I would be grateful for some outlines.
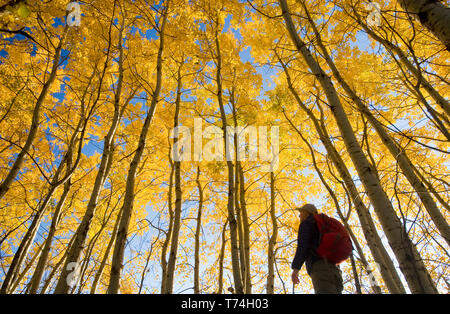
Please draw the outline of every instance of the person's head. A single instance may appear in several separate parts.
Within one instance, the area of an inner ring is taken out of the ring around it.
[[[300,221],[302,222],[310,215],[317,214],[317,208],[312,204],[306,204],[301,207],[295,209],[300,212]]]

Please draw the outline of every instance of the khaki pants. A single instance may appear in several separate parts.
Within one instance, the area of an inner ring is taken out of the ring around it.
[[[343,289],[343,283],[340,269],[335,265],[326,261],[322,259],[315,262],[312,266],[311,272],[310,276],[312,280],[314,288],[316,294],[340,294]]]

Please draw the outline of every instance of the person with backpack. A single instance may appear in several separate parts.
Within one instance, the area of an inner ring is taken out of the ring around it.
[[[314,289],[316,294],[338,294],[342,293],[343,287],[343,282],[341,272],[337,265],[349,257],[352,250],[352,246],[350,238],[346,230],[339,221],[324,214],[319,214],[316,207],[312,204],[307,204],[299,208],[295,208],[300,212],[300,225],[298,233],[298,246],[291,266],[293,270],[292,275],[292,280],[295,285],[299,283],[298,274],[303,264],[305,264],[307,273],[311,277]]]

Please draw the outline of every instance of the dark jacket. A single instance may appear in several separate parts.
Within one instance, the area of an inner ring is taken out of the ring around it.
[[[300,270],[304,263],[306,264],[306,269],[308,274],[310,274],[313,263],[321,258],[316,254],[316,248],[318,247],[320,239],[320,234],[316,223],[314,218],[311,214],[301,223],[299,228],[298,235],[298,243],[296,252],[291,266],[293,270],[294,269]]]

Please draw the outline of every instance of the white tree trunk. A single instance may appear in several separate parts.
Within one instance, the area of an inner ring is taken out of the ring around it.
[[[32,145],[36,136],[39,126],[41,108],[45,100],[52,85],[56,78],[59,65],[62,48],[69,28],[66,26],[55,52],[53,59],[53,63],[50,74],[41,91],[34,108],[32,117],[32,121],[26,142],[17,156],[8,174],[0,185],[0,199],[6,194],[22,166],[25,157]]]
[[[244,291],[241,274],[239,257],[238,234],[238,229],[235,212],[235,206],[234,192],[236,194],[234,176],[233,163],[228,155],[229,150],[228,150],[227,123],[226,115],[223,103],[221,70],[222,66],[221,53],[217,30],[216,32],[215,39],[217,59],[216,70],[217,97],[219,104],[222,123],[224,146],[227,161],[228,179],[228,202],[227,206],[228,216],[228,221],[230,225],[231,258],[232,262],[232,270],[235,288],[234,289],[238,294],[242,294]]]
[[[272,233],[270,237],[267,250],[268,254],[268,271],[266,289],[267,294],[273,294],[274,292],[275,274],[274,270],[275,262],[275,247],[277,242],[278,230],[278,224],[276,215],[275,198],[276,193],[275,192],[275,177],[274,172],[270,172],[270,214],[272,225]]]
[[[113,253],[112,264],[108,289],[108,294],[115,294],[119,292],[120,282],[120,275],[121,273],[126,241],[128,232],[129,223],[132,213],[135,194],[135,180],[138,167],[143,154],[150,125],[158,102],[162,81],[162,59],[164,44],[164,32],[169,8],[169,4],[167,4],[162,15],[162,23],[160,31],[159,46],[157,57],[156,82],[149,109],[140,134],[138,145],[128,171],[124,201],[122,208],[122,215],[120,219],[119,227]]]
[[[398,0],[399,3],[406,12],[418,18],[422,25],[426,27],[431,32],[445,45],[448,51],[450,51],[450,8],[447,7],[439,1],[435,0]]]
[[[171,241],[169,257],[167,265],[165,283],[165,289],[162,293],[173,294],[173,286],[176,263],[179,237],[181,224],[182,198],[181,181],[181,162],[179,159],[174,161],[175,194],[175,205],[173,225],[171,237]],[[178,70],[177,85],[174,121],[174,130],[177,130],[179,124],[179,115],[181,100],[182,79],[181,74],[182,63],[181,63]],[[180,148],[175,145],[178,140],[178,130],[173,138],[174,143],[174,149],[178,150]],[[175,153],[179,155],[179,152]]]
[[[104,183],[108,175],[112,161],[113,153],[113,145],[116,131],[120,121],[120,99],[122,91],[123,77],[124,72],[123,67],[124,56],[122,44],[123,36],[123,24],[119,32],[119,40],[118,44],[119,52],[119,74],[116,91],[114,97],[114,111],[112,123],[104,140],[104,146],[100,163],[99,169],[96,175],[93,189],[90,196],[86,211],[81,222],[73,236],[74,239],[72,244],[68,249],[67,257],[57,284],[54,293],[61,294],[68,293],[70,287],[67,284],[67,275],[71,272],[68,268],[69,264],[74,263],[78,263],[82,252],[85,247],[85,243],[97,205],[98,198],[103,188]],[[99,93],[101,89],[101,84],[104,78],[110,56],[111,41],[109,41],[108,50],[102,76],[100,80]],[[111,40],[111,25],[109,35]]]

